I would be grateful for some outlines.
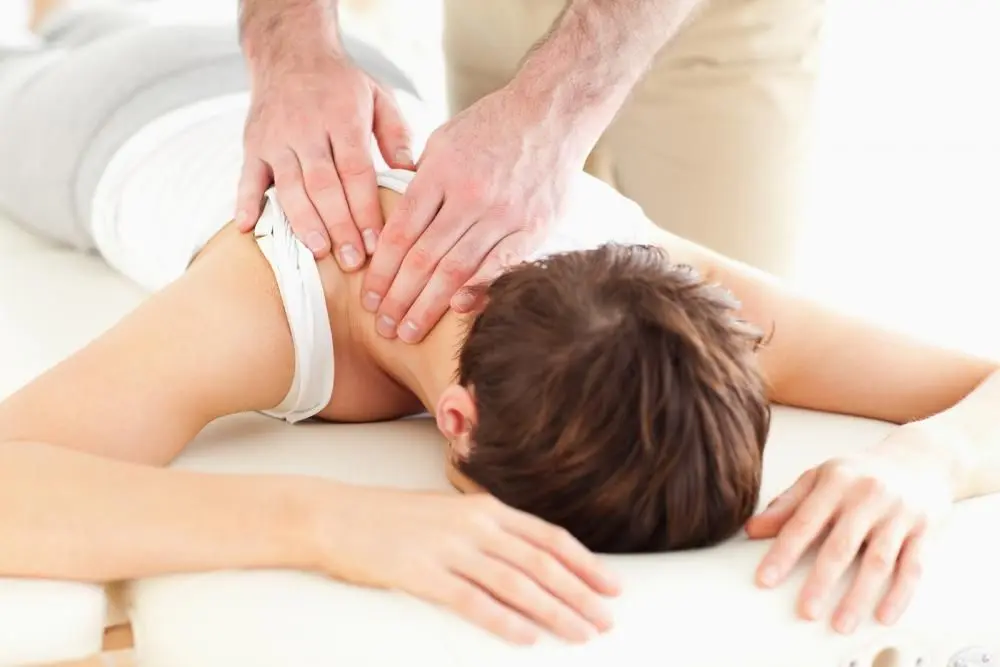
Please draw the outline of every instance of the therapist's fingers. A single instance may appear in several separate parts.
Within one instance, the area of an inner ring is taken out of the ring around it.
[[[378,312],[397,275],[404,260],[416,241],[420,237],[439,211],[443,202],[443,192],[434,186],[429,179],[421,179],[418,173],[386,221],[378,245],[365,274],[362,290],[362,304],[365,309],[373,313]],[[398,307],[396,317],[400,317],[405,310]]]
[[[302,166],[303,182],[305,190],[329,236],[335,259],[344,271],[352,271],[361,267],[364,262],[361,237],[353,222],[347,200],[335,167],[329,140],[316,142],[302,149],[299,154],[299,160]],[[303,230],[307,235],[313,230]],[[293,220],[293,228],[298,236],[299,231],[295,229]]]
[[[452,298],[450,304],[452,309],[459,313],[467,313],[481,308],[488,292],[487,287],[508,269],[526,258],[531,239],[525,234],[517,232],[502,239],[489,253],[476,272]]]
[[[374,134],[384,160],[391,168],[414,169],[411,131],[402,114],[392,93],[376,87],[374,102]]]
[[[482,221],[471,226],[433,270],[433,274],[420,291],[399,325],[398,334],[401,340],[408,343],[416,343],[422,340],[448,310],[452,299],[469,280],[471,272],[476,271],[476,265],[469,262],[469,258],[481,266],[482,260],[498,248],[503,252],[505,247],[513,247],[516,239],[510,242],[504,237],[505,231],[498,226]],[[396,281],[384,304],[390,305],[392,292],[401,281]],[[443,219],[448,208],[447,203],[441,215]],[[444,227],[454,229],[453,224]],[[430,230],[425,236],[430,236]]]
[[[396,279],[394,280],[379,309],[377,325],[380,334],[392,338],[398,333],[402,340],[413,343],[421,340],[428,327],[434,325],[447,308],[449,300],[457,288],[450,287],[456,280],[454,273],[465,268],[455,260],[456,250],[460,252],[471,243],[481,242],[481,230],[476,223],[463,235],[464,225],[459,225],[466,212],[461,205],[453,200],[446,201],[432,223],[416,241],[405,256]],[[412,319],[412,307],[419,297],[424,298],[426,307],[418,319]],[[433,321],[429,321],[427,310],[432,310],[435,314]],[[390,331],[391,327],[397,327],[397,332]]]
[[[271,170],[265,162],[255,157],[247,156],[243,165],[237,193],[237,206],[235,214],[235,221],[239,231],[246,232],[254,228],[260,216],[263,198],[267,188],[271,186],[272,179]]]
[[[313,253],[317,259],[324,257],[330,250],[329,239],[322,221],[306,191],[302,171],[297,157],[289,150],[284,150],[273,162],[275,185],[278,200],[296,235]]]
[[[348,220],[326,221],[331,235],[337,235],[338,246],[364,257],[366,244],[362,239],[367,239],[367,245],[373,246],[383,225],[383,220],[370,148],[371,126],[367,129],[355,128],[350,131],[331,132],[334,161],[350,212]],[[349,234],[348,227],[354,228]]]

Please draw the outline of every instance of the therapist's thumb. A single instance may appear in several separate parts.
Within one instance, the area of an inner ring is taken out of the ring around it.
[[[376,87],[374,98],[374,116],[373,131],[381,153],[386,163],[393,168],[414,169],[411,132],[392,94]]]

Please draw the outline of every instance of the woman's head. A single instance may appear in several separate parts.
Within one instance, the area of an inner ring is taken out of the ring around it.
[[[458,384],[443,395],[437,410],[439,427],[453,443],[459,473],[503,501],[566,528],[592,549],[607,552],[655,551],[706,546],[733,535],[753,512],[758,498],[763,448],[769,425],[769,409],[754,353],[761,336],[735,316],[735,303],[726,290],[704,283],[690,268],[670,264],[662,250],[644,246],[607,245],[595,250],[562,254],[514,268],[489,286],[483,311],[474,319],[460,354]]]

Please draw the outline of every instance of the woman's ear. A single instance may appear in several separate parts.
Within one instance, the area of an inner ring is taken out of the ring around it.
[[[442,394],[437,404],[435,417],[438,428],[448,441],[455,456],[462,459],[468,458],[472,445],[471,438],[477,422],[477,412],[472,392],[459,384],[452,384]]]

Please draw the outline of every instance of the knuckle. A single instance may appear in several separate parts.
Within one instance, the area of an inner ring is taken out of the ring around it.
[[[828,552],[831,558],[839,563],[850,559],[854,556],[854,547],[853,542],[849,535],[845,534],[831,535],[828,545]]]
[[[911,557],[900,564],[899,570],[900,576],[907,580],[912,581],[920,579],[923,575],[924,569],[923,564],[919,558]]]
[[[877,498],[884,497],[887,493],[887,486],[884,481],[878,478],[869,476],[862,479],[857,482],[857,490],[866,497]]]
[[[554,558],[545,552],[537,549],[531,552],[527,559],[527,566],[532,573],[540,580],[551,581],[557,578],[560,573],[559,569]]]
[[[839,486],[844,484],[849,480],[850,475],[846,465],[843,461],[835,459],[827,462],[822,465],[819,470],[819,475],[821,480],[827,483]]]
[[[515,569],[508,568],[497,574],[496,585],[503,591],[513,597],[522,597],[528,593],[529,587],[525,577]]]
[[[813,523],[811,518],[801,512],[797,512],[789,519],[786,525],[786,532],[795,536],[801,536],[811,531]]]
[[[447,257],[440,261],[437,270],[447,283],[453,285],[458,286],[465,282],[467,278],[472,271],[471,261],[467,258]]]
[[[889,551],[884,545],[875,545],[866,553],[865,562],[867,567],[875,573],[880,574],[885,574],[894,569],[895,563],[895,559]]]
[[[482,605],[482,599],[478,592],[473,586],[464,585],[454,582],[447,590],[444,597],[448,604],[456,609],[465,613],[472,614],[476,612]]]
[[[411,248],[407,258],[409,266],[415,271],[421,273],[430,273],[436,265],[436,258],[429,248],[418,244]]]
[[[566,529],[560,526],[553,526],[550,530],[548,539],[551,546],[558,551],[568,551],[577,549],[580,546],[575,537]]]

